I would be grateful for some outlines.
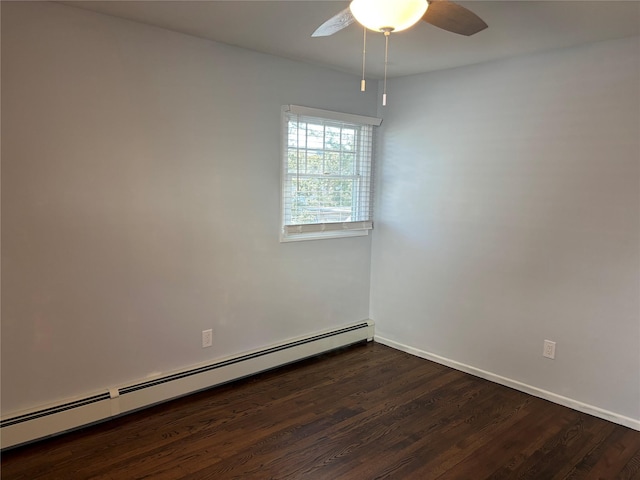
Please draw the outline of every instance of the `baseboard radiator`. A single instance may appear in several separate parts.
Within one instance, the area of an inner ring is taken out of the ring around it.
[[[364,321],[346,327],[307,336],[221,360],[135,383],[107,389],[103,392],[7,417],[0,420],[0,448],[5,449],[102,421],[218,385],[222,384],[349,345],[373,339],[374,331],[373,321]]]

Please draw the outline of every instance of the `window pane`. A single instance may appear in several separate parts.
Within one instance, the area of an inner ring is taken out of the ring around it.
[[[298,154],[300,154],[300,168],[303,169],[305,168],[305,151],[303,150],[293,149],[289,148],[287,155],[287,167],[288,173],[293,173],[297,172],[298,168]]]
[[[321,125],[307,124],[307,147],[315,149],[323,149],[324,145],[324,127]]]
[[[333,150],[340,151],[341,147],[341,128],[333,126],[327,126],[325,132],[325,144],[324,148],[329,150]]]
[[[343,175],[354,175],[355,159],[355,154],[351,153],[342,153],[341,158],[341,162],[340,173]]]
[[[356,133],[354,129],[348,129],[346,128],[342,130],[341,144],[343,150],[352,152],[356,150]]]
[[[325,152],[325,157],[324,174],[331,175],[341,175],[340,164],[340,152]]]
[[[288,146],[295,147],[306,148],[307,123],[302,122],[289,122],[288,127]]]
[[[324,152],[321,150],[310,150],[307,152],[306,167],[303,173],[312,174],[324,174]]]

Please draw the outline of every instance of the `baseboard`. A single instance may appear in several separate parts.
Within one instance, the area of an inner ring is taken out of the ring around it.
[[[628,417],[566,397],[505,377],[444,357],[428,352],[376,335],[374,336],[375,341],[393,348],[455,369],[523,392],[581,412],[585,413],[640,431],[640,420]]]
[[[106,388],[100,392],[24,412],[19,412],[0,419],[0,448],[5,449],[102,421],[114,417],[258,373],[356,343],[373,339],[374,325],[372,321],[364,321],[355,324],[289,340],[285,342],[205,364],[195,366],[126,385]]]

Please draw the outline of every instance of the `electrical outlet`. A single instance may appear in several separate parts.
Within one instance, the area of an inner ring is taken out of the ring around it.
[[[212,329],[207,329],[209,330],[203,330],[202,333],[202,348],[210,347],[212,346],[213,334]]]
[[[543,352],[543,356],[550,359],[554,359],[555,358],[555,354],[556,342],[548,340],[544,340]]]

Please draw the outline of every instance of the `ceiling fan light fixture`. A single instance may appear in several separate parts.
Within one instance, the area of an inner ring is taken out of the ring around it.
[[[395,32],[405,30],[416,24],[423,16],[428,8],[428,4],[427,0],[352,0],[350,6],[351,13],[360,24],[369,29],[378,32],[387,30]]]

